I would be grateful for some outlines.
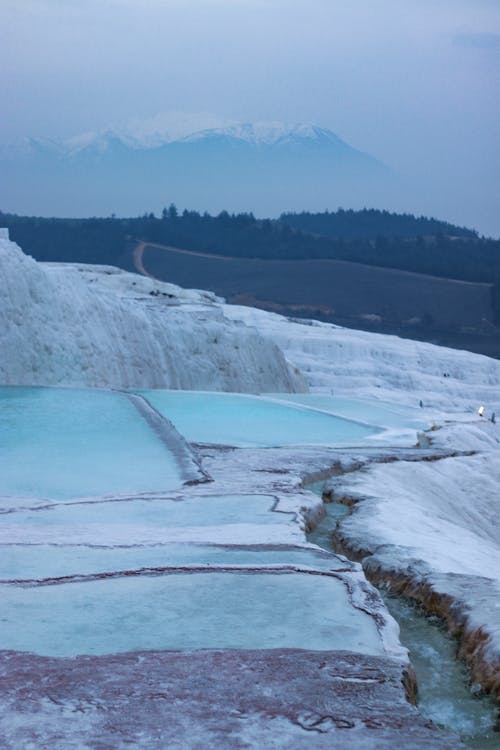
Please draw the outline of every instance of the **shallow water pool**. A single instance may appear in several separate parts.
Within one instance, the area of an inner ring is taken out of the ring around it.
[[[154,390],[140,392],[162,415],[171,420],[182,435],[190,442],[210,443],[237,446],[274,446],[298,444],[350,445],[359,444],[367,437],[376,433],[378,429],[326,413],[311,410],[289,403],[282,403],[261,397],[236,394]]]
[[[420,408],[387,403],[348,398],[337,397],[333,395],[309,393],[303,394],[265,394],[265,396],[284,402],[298,404],[329,413],[344,418],[358,421],[365,424],[377,427],[394,428],[411,428],[421,430],[426,429],[430,426],[422,416]]]
[[[366,613],[350,606],[346,587],[340,580],[328,576],[297,573],[205,572],[201,573],[179,573],[156,576],[138,576],[97,581],[23,587],[6,584],[0,586],[4,613],[0,619],[0,642],[4,649],[30,651],[49,656],[72,656],[80,654],[103,654],[149,649],[220,648],[264,649],[277,648],[298,648],[318,650],[345,649],[367,654],[384,655],[384,650],[374,619]]]
[[[241,565],[254,566],[280,564],[293,565],[328,571],[346,567],[343,560],[314,549],[289,548],[282,546],[273,549],[265,546],[249,548],[231,545],[226,546],[188,543],[168,543],[148,546],[112,547],[96,547],[69,545],[27,545],[17,544],[0,547],[0,581],[54,578],[75,575],[88,575],[157,567],[196,565],[221,565],[226,566]]]
[[[0,514],[0,527],[13,523],[27,525],[72,525],[103,524],[121,525],[125,524],[171,528],[176,527],[189,527],[216,526],[224,524],[287,524],[294,520],[294,514],[274,511],[275,499],[269,495],[238,495],[189,497],[182,499],[140,499],[71,503],[62,503],[32,509]]]
[[[147,490],[171,489],[182,484],[181,472],[173,455],[125,396],[107,391],[50,388],[2,387],[0,391],[0,496],[13,496],[64,499],[113,493],[117,494]]]

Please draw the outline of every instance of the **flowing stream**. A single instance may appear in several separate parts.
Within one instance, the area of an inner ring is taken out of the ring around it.
[[[495,706],[492,700],[470,686],[470,675],[466,667],[456,659],[456,642],[447,632],[439,618],[426,616],[422,610],[406,599],[381,591],[385,604],[399,625],[401,642],[410,651],[410,659],[415,670],[418,684],[418,703],[420,711],[436,724],[459,735],[466,746],[480,750],[497,750],[500,746],[500,733],[494,731],[495,717]],[[308,540],[328,551],[332,551],[332,535],[337,525],[351,510],[346,506],[335,502],[325,503],[326,514],[315,529],[308,534]],[[307,486],[311,490],[321,495],[323,482]]]

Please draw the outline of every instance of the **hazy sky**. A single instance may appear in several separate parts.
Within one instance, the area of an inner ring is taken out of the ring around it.
[[[313,122],[332,129],[351,144],[374,155],[398,171],[428,179],[436,189],[449,196],[448,218],[476,225],[482,231],[500,231],[500,221],[493,218],[500,165],[498,150],[500,43],[500,0],[0,0],[0,143],[28,135],[64,137],[171,110],[209,113],[234,120],[276,120]]]

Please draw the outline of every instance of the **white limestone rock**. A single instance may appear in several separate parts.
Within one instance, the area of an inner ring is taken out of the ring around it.
[[[5,237],[0,240],[0,383],[22,385],[58,385],[104,387],[161,387],[178,389],[221,390],[244,392],[306,390],[301,377],[288,364],[277,346],[264,338],[253,328],[224,318],[219,300],[211,293],[187,290],[108,267],[38,263]]]

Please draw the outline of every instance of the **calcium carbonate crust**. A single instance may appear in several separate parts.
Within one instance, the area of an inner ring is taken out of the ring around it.
[[[289,366],[278,346],[262,337],[254,328],[224,318],[220,301],[210,293],[187,290],[108,267],[37,263],[4,235],[0,240],[0,352],[0,382],[5,385],[53,385],[130,388],[136,387],[253,392],[276,390],[293,392],[307,390],[300,374]]]

